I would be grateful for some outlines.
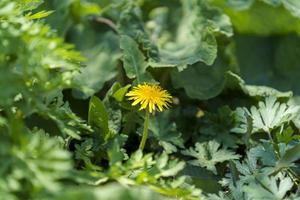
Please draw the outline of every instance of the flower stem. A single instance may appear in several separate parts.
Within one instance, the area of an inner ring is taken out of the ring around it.
[[[143,151],[148,135],[149,119],[149,111],[146,111],[144,125],[143,133],[141,143],[140,141],[139,149]]]

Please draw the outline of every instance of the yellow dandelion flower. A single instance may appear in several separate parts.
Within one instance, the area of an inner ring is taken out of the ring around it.
[[[162,111],[165,109],[169,108],[170,103],[172,102],[172,96],[165,90],[158,85],[154,84],[150,84],[144,83],[134,87],[131,91],[126,94],[126,96],[130,97],[128,99],[133,101],[132,105],[134,106],[138,104],[140,104],[140,110],[145,109],[149,111],[151,113],[157,110]]]

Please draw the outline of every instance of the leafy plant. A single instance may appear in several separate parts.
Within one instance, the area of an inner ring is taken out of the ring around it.
[[[234,154],[234,153],[225,149],[218,149],[220,148],[220,144],[212,140],[206,143],[196,143],[195,145],[195,149],[191,149],[183,151],[183,155],[191,156],[196,158],[196,160],[189,161],[190,164],[198,166],[204,167],[216,174],[217,173],[216,168],[216,164],[221,163],[225,161],[237,159],[239,158],[239,156]]]
[[[98,1],[92,0],[45,1],[41,0],[1,0],[0,8],[0,200],[16,200],[107,199],[141,200],[156,199],[205,200],[300,199],[299,188],[300,179],[299,106],[299,59],[300,7],[297,0],[209,0],[163,0],[145,0],[141,1],[125,0]]]

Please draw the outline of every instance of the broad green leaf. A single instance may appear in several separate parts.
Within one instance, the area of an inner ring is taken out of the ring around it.
[[[74,95],[79,98],[86,98],[94,94],[99,91],[103,88],[104,84],[116,77],[118,73],[118,63],[121,56],[119,45],[119,37],[115,33],[110,30],[101,32],[97,31],[97,27],[85,20],[84,23],[73,26],[69,31],[73,33],[70,36],[70,41],[75,43],[77,50],[78,48],[87,59],[87,61],[83,63],[84,67],[80,70],[80,73],[76,77],[74,82],[77,84],[77,90],[73,90]]]
[[[249,34],[268,35],[277,34],[296,33],[300,33],[300,23],[297,16],[299,16],[299,4],[297,0],[283,0],[279,3],[272,3],[272,5],[265,3],[260,0],[245,0],[227,0],[232,3],[228,4],[233,6],[233,8],[229,7],[225,0],[214,0],[213,4],[219,6],[224,9],[224,12],[229,16],[234,27],[238,33]],[[278,6],[278,4],[282,4],[285,6]],[[237,8],[237,10],[234,9]]]
[[[263,97],[274,96],[278,98],[282,98],[289,99],[294,94],[291,92],[282,92],[270,87],[261,85],[252,85],[246,84],[244,80],[236,74],[231,72],[232,71],[228,71],[226,74],[226,84],[224,93],[229,92],[233,90],[239,90],[245,94],[251,97]]]
[[[236,45],[236,53],[240,69],[240,75],[248,85],[260,85],[264,87],[272,87],[275,89],[282,91],[288,91],[292,90],[295,94],[299,94],[298,84],[297,80],[299,79],[300,75],[299,71],[298,58],[300,54],[298,49],[300,42],[298,37],[290,35],[273,38],[248,36],[243,35],[235,37]]]
[[[126,72],[126,74],[130,79],[136,78],[138,83],[142,83],[142,77],[145,72],[146,72],[147,64],[146,65],[144,56],[140,50],[139,51],[138,45],[131,37],[124,35],[125,36],[121,36],[120,43],[120,47],[123,51],[123,65]]]
[[[171,74],[172,82],[175,88],[184,88],[188,96],[195,99],[204,100],[212,98],[216,96],[221,93],[225,84],[225,74],[228,68],[220,59],[217,59],[215,63],[211,66],[207,66],[203,64],[199,63],[192,65],[180,72],[174,69]]]
[[[132,86],[128,84],[128,85],[125,86],[121,88],[114,92],[112,96],[119,102],[122,102],[124,99],[125,95],[130,87]]]
[[[120,56],[114,52],[112,52],[108,49],[97,46],[92,49],[88,50],[84,52],[89,60],[86,64],[87,66],[81,69],[80,73],[75,79],[78,88],[82,88],[83,95],[79,91],[74,91],[75,96],[82,98],[87,98],[92,95],[93,95],[101,89],[102,89],[105,83],[115,77],[117,74],[116,65],[117,67],[117,60]]]
[[[158,58],[158,50],[155,44],[151,41],[150,36],[146,30],[145,29],[144,24],[142,20],[142,15],[141,17],[139,12],[140,8],[136,6],[138,4],[133,4],[133,2],[131,1],[126,1],[125,6],[121,8],[120,13],[121,11],[119,18],[117,26],[120,35],[125,35],[131,38],[140,46],[142,51],[145,52],[145,57],[150,58],[157,60]]]
[[[220,33],[230,37],[232,34],[232,27],[229,18],[216,8],[209,6],[204,0],[192,0],[190,1],[182,1],[183,14],[175,10],[178,13],[175,15],[182,15],[180,22],[179,22],[171,39],[162,46],[157,47],[154,42],[152,36],[146,31],[140,16],[136,12],[139,8],[134,9],[131,4],[122,14],[119,24],[119,29],[121,34],[125,34],[131,37],[139,44],[141,44],[142,49],[146,52],[146,56],[150,66],[155,67],[177,67],[180,69],[200,61],[210,66],[216,58],[217,48],[216,40],[214,34]]]
[[[219,32],[228,36],[232,36],[232,27],[229,18],[217,9],[209,6],[205,1],[199,0],[193,0],[189,1],[182,1],[183,11],[182,18],[178,25],[177,31],[173,41],[167,42],[163,47],[159,48],[159,60],[150,61],[150,65],[154,67],[169,67],[176,66],[180,69],[200,61],[208,65],[212,65],[216,57],[217,49],[216,40],[214,36],[214,32]],[[211,16],[215,16],[212,19]]]
[[[94,96],[92,96],[89,103],[88,121],[89,125],[90,125],[93,127],[99,128],[101,132],[100,134],[103,139],[105,142],[111,137],[111,133],[109,129],[108,118],[108,114],[105,107],[103,103],[98,97]]]

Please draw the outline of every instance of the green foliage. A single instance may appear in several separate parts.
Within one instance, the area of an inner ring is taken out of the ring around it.
[[[225,9],[225,13],[229,15],[233,25],[239,33],[246,33],[262,35],[283,34],[293,32],[298,34],[300,29],[299,18],[299,3],[294,0],[281,0],[277,1],[269,0],[228,0],[224,1],[220,0],[213,0],[213,4],[217,5]],[[264,16],[263,20],[259,17]],[[277,20],[273,20],[275,16]]]
[[[181,136],[182,134],[178,131],[175,123],[173,122],[168,121],[167,119],[170,114],[168,113],[164,113],[159,115],[154,119],[151,119],[149,127],[149,129],[152,133],[154,137],[154,138],[158,143],[158,145],[163,147],[163,149],[168,153],[178,152],[178,148],[182,148],[184,147],[183,142],[183,140]],[[154,146],[155,142],[153,145]]]
[[[154,67],[169,66],[176,66],[180,69],[184,68],[188,65],[201,61],[208,65],[212,64],[216,57],[217,51],[217,47],[214,33],[217,32],[221,33],[227,36],[232,36],[232,30],[230,22],[227,16],[222,13],[217,9],[210,6],[204,1],[193,0],[191,1],[182,1],[183,7],[183,15],[181,20],[178,25],[177,33],[174,37],[176,42],[167,42],[162,49],[159,49],[160,55],[159,63],[151,63]]]
[[[253,121],[253,132],[259,131],[262,130],[266,132],[270,132],[273,129],[282,125],[287,122],[292,121],[297,115],[299,111],[299,107],[298,106],[288,105],[286,103],[282,103],[276,102],[276,98],[274,97],[269,97],[265,99],[265,102],[260,102],[258,106],[258,108],[254,107],[251,107],[250,111],[246,110],[246,111]]]
[[[57,200],[70,199],[79,200],[83,198],[91,200],[113,200],[117,199],[132,200],[150,200],[154,199],[163,200],[167,200],[168,198],[163,197],[144,187],[137,187],[133,189],[130,189],[125,187],[118,184],[111,184],[97,189],[85,188],[78,189],[72,188],[68,188],[65,192],[58,195],[53,199]]]
[[[138,46],[136,42],[131,38],[127,36],[122,36],[120,40],[120,48],[123,49],[124,53],[123,61],[124,63],[124,68],[128,77],[131,78],[136,78],[138,83],[145,82],[142,78],[143,74],[145,74],[147,66],[146,67],[145,59],[142,53],[138,48]]]
[[[80,199],[95,200],[145,200],[156,199],[205,200],[300,199],[299,189],[300,177],[299,162],[300,156],[299,77],[298,61],[299,55],[300,5],[298,0],[163,0],[111,0],[71,0],[61,1],[25,0],[1,0],[0,6],[0,200],[42,200]],[[138,150],[145,113],[127,99],[126,94],[131,87],[144,82],[159,84],[173,95],[173,102],[168,111],[150,114],[149,137],[143,151]]]
[[[182,152],[185,155],[194,157],[197,160],[193,160],[189,161],[190,164],[198,166],[204,167],[213,172],[216,174],[217,173],[216,168],[216,164],[221,163],[225,161],[237,159],[239,158],[239,156],[234,154],[234,153],[225,149],[220,149],[220,144],[212,140],[206,143],[196,143],[195,145],[195,149],[190,148],[189,150],[186,150]]]
[[[108,122],[108,114],[104,105],[102,101],[96,97],[94,95],[90,100],[89,107],[89,111],[88,122],[95,130],[96,128],[96,127],[100,129],[104,142],[105,142],[109,139],[110,135],[110,132]]]

